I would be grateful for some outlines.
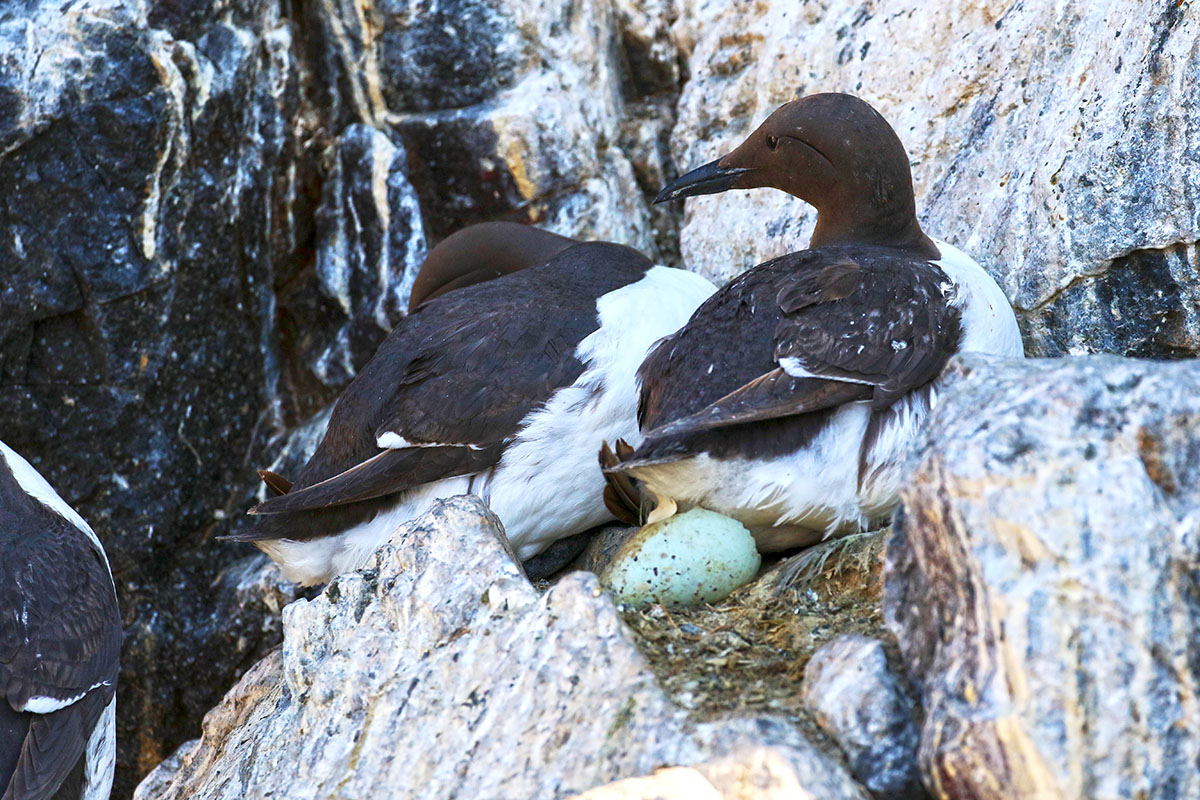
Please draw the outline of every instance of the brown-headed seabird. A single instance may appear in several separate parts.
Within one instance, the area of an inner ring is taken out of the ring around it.
[[[997,283],[966,253],[926,235],[918,224],[908,157],[898,137],[881,115],[865,102],[847,94],[817,94],[782,105],[732,153],[681,176],[660,193],[658,202],[734,189],[776,187],[813,205],[819,214],[809,248],[751,268],[710,297],[683,328],[660,343],[642,364],[639,416],[643,443],[602,455],[612,481],[606,495],[614,507],[637,495],[627,479],[636,478],[652,522],[696,505],[731,516],[750,528],[763,552],[813,544],[826,536],[856,531],[887,518],[896,506],[906,456],[937,397],[942,370],[952,355],[963,350],[1022,357],[1022,344],[1013,311]]]

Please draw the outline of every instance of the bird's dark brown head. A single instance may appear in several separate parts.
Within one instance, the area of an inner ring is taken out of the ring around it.
[[[848,94],[826,93],[807,96],[781,106],[738,147],[721,158],[685,174],[662,190],[655,202],[738,189],[769,187],[785,191],[813,205],[819,214],[811,245],[866,243],[933,248],[917,222],[909,161],[901,141],[883,117],[863,100]]]
[[[495,279],[529,267],[544,263],[561,251],[579,243],[572,239],[527,225],[510,222],[493,221],[472,225],[449,236],[430,251],[418,273],[412,288],[409,309],[410,313],[426,302],[453,290]]]

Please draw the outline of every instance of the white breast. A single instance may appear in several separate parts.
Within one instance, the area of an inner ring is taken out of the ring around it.
[[[530,415],[524,427],[506,451],[487,486],[485,498],[504,523],[511,542],[522,560],[534,556],[554,541],[611,519],[602,502],[604,482],[597,460],[601,443],[623,438],[636,447],[643,441],[635,418],[639,391],[637,371],[650,348],[661,338],[675,332],[686,323],[694,311],[716,288],[697,274],[657,265],[638,281],[609,293],[596,300],[600,327],[582,341],[575,352],[586,368],[573,385],[557,391],[540,411]]]
[[[941,254],[941,259],[932,262],[951,278],[957,298],[955,304],[961,309],[963,334],[960,352],[979,352],[1002,356],[1023,357],[1024,353],[1019,330],[1012,307],[1000,287],[982,267],[962,251],[942,241],[933,239]]]
[[[114,775],[116,751],[115,708],[115,696],[106,707],[90,736],[85,751],[85,780],[81,800],[107,800],[110,795]]]

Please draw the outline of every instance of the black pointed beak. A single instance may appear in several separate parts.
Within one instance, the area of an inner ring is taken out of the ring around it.
[[[719,159],[695,169],[681,176],[660,191],[655,200],[655,204],[692,196],[719,193],[731,189],[738,178],[750,170],[742,168],[721,168]]]

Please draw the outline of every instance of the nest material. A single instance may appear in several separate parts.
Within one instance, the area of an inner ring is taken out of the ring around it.
[[[790,559],[766,565],[756,580],[716,605],[668,610],[659,606],[623,613],[640,651],[646,656],[661,685],[673,700],[703,720],[732,715],[781,715],[799,726],[813,742],[834,750],[802,706],[800,686],[806,664],[816,650],[841,633],[856,633],[882,639],[894,653],[894,642],[884,627],[881,606],[883,553],[887,530],[832,540]]]

